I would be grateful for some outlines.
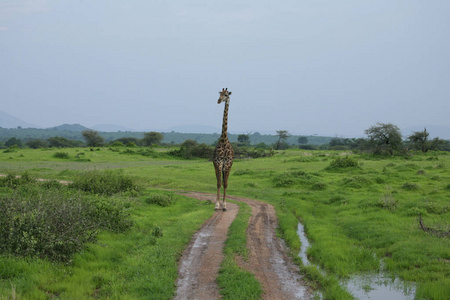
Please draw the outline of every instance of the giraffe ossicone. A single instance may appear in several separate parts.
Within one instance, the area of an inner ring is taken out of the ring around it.
[[[228,88],[223,88],[221,92],[219,92],[220,95],[218,100],[218,104],[225,102],[222,126],[222,132],[217,146],[214,151],[213,160],[216,175],[217,183],[217,195],[215,207],[215,210],[221,210],[220,199],[220,189],[223,183],[223,195],[222,210],[226,212],[226,190],[228,186],[228,179],[231,169],[233,162],[234,156],[234,152],[232,147],[228,139],[227,133],[228,111],[231,92],[226,89]]]

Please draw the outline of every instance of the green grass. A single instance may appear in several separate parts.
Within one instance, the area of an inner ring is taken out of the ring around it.
[[[219,275],[217,279],[220,290],[220,293],[223,297],[223,299],[260,299],[262,292],[260,284],[253,274],[238,266],[236,261],[236,257],[239,256],[244,260],[248,260],[248,250],[246,246],[246,230],[248,225],[248,221],[251,214],[251,209],[246,203],[230,201],[239,205],[239,210],[238,214],[233,222],[230,226],[227,235],[228,237],[224,247],[224,258],[219,271]]]
[[[154,204],[147,204],[145,200],[146,195],[158,193],[157,191],[146,191],[144,195],[134,200],[132,218],[135,224],[127,233],[118,234],[105,232],[100,235],[97,243],[91,245],[85,250],[75,256],[71,265],[62,265],[39,259],[22,259],[4,255],[0,256],[0,297],[11,297],[13,287],[17,296],[26,299],[46,299],[53,296],[64,299],[82,299],[98,297],[128,299],[171,299],[175,292],[175,281],[177,277],[177,261],[192,235],[213,212],[213,206],[203,202],[177,195],[170,196],[178,199],[170,206],[164,207]],[[153,232],[156,227],[163,233],[162,237],[155,236]]]
[[[279,152],[273,157],[235,161],[229,181],[228,194],[264,200],[275,205],[280,221],[279,234],[288,241],[294,256],[300,243],[295,233],[297,219],[302,221],[312,245],[308,253],[309,258],[328,274],[324,276],[312,266],[302,267],[302,271],[315,287],[320,287],[329,298],[345,298],[345,293],[337,284],[338,279],[347,277],[360,272],[376,272],[380,268],[381,260],[389,273],[410,281],[416,281],[418,286],[417,295],[426,299],[444,299],[442,295],[450,294],[448,278],[450,273],[450,243],[448,237],[439,237],[421,230],[417,218],[420,212],[426,226],[445,231],[450,230],[450,187],[450,154],[443,152],[434,152],[404,157],[375,157],[368,155],[344,154],[338,151],[310,151],[288,150]],[[124,173],[138,177],[144,186],[169,189],[198,191],[216,193],[216,184],[212,163],[204,160],[182,160],[164,156],[151,156],[122,154],[105,148],[96,151],[81,148],[63,150],[68,153],[69,159],[53,158],[58,149],[40,150],[18,149],[14,152],[0,154],[0,173],[28,171],[32,176],[71,180],[82,171],[97,169],[122,169]],[[147,203],[141,198],[133,217],[147,219],[155,211],[167,209],[168,212],[181,203],[166,207]],[[113,284],[114,288],[110,295],[119,295],[119,284],[127,293],[138,277],[127,274]],[[338,157],[345,158],[358,163],[358,167],[330,168],[330,164]],[[164,234],[162,240],[166,238],[167,225],[162,226],[163,215],[154,215],[152,223],[147,223],[149,232],[157,225],[161,227]],[[11,295],[10,277],[1,276],[1,295]],[[13,283],[18,294],[22,293],[30,283],[14,279]],[[78,161],[76,155],[83,152],[80,156],[91,161]],[[187,224],[192,233],[199,226]],[[173,276],[163,279],[174,285]],[[146,206],[156,208],[148,211],[142,209]],[[127,243],[127,236],[123,236],[123,244]],[[206,210],[203,220],[211,213]],[[38,286],[46,287],[47,283]]]

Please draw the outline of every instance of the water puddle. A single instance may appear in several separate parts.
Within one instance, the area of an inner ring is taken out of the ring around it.
[[[387,273],[381,271],[377,274],[373,274],[355,275],[340,283],[357,299],[385,300],[387,299],[398,300],[403,299],[405,300],[414,299],[416,289],[414,284],[405,282],[397,278],[388,277]],[[301,242],[301,247],[299,255],[304,265],[306,266],[311,264],[307,256],[307,250],[310,244],[305,233],[304,226],[299,222],[297,232]]]

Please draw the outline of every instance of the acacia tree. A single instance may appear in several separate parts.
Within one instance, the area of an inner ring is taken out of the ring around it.
[[[237,140],[238,138],[238,142],[243,144],[246,145],[250,144],[250,139],[249,134],[239,134]]]
[[[157,144],[158,144],[163,140],[164,136],[162,133],[156,132],[145,132],[144,135],[143,142],[145,146],[151,146]]]
[[[98,131],[92,130],[86,130],[82,132],[82,135],[86,141],[88,147],[97,147],[102,146],[104,142],[104,138],[101,136],[100,135]]]
[[[279,130],[277,131],[278,139],[276,143],[276,149],[274,150],[278,150],[280,147],[285,141],[285,140],[291,136],[287,130]]]
[[[408,138],[412,144],[414,148],[418,149],[425,153],[426,152],[430,149],[431,144],[429,140],[428,139],[429,134],[426,129],[425,127],[423,131],[421,131],[413,132]]]
[[[369,144],[374,152],[374,153],[379,154],[387,154],[393,155],[395,151],[401,150],[402,146],[402,138],[399,127],[390,123],[377,123],[376,125],[372,126],[364,132],[368,135]]]

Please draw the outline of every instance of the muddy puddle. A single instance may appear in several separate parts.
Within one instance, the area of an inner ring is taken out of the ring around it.
[[[397,300],[405,300],[414,299],[416,288],[414,284],[405,282],[398,278],[392,278],[385,272],[382,269],[379,273],[373,274],[361,274],[352,276],[351,278],[341,282],[341,285],[345,287],[356,299],[384,300],[388,299]],[[310,243],[305,233],[304,226],[299,222],[297,233],[301,242],[301,247],[299,256],[305,266],[312,265],[307,256],[307,250],[310,245]]]

